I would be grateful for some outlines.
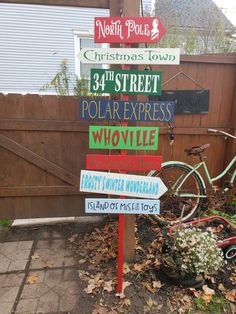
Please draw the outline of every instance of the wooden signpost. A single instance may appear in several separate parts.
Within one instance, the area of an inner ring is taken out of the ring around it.
[[[176,48],[134,48],[129,50],[122,48],[82,48],[78,54],[79,61],[86,64],[119,64],[123,63],[130,64],[155,64],[170,65],[179,64],[180,53],[180,49]]]
[[[93,198],[85,199],[85,213],[104,214],[159,214],[160,202],[159,200],[139,199],[106,199],[98,198],[100,199]]]
[[[84,192],[99,193],[104,194],[128,196],[142,198],[158,199],[162,195],[168,190],[160,178],[156,177],[150,177],[133,175],[107,172],[93,171],[81,170],[80,181],[80,191]]]
[[[102,69],[91,69],[90,92],[97,93],[125,94],[131,94],[154,95],[161,95],[162,72],[156,71],[149,72],[145,71],[116,70]]]
[[[157,170],[161,170],[162,156],[135,155],[102,155],[92,154],[86,156],[86,169],[95,170],[106,170],[135,171],[149,171],[154,169]]]
[[[156,150],[158,145],[158,132],[159,128],[155,127],[140,127],[108,126],[95,126],[89,125],[89,148],[94,149],[114,149],[145,150]]]
[[[106,120],[121,121],[121,126],[89,126],[89,147],[97,149],[120,149],[122,154],[109,156],[99,155],[87,155],[86,162],[86,169],[97,170],[119,170],[120,173],[81,170],[80,191],[105,194],[119,195],[121,199],[86,199],[86,212],[95,213],[119,213],[119,232],[117,291],[122,293],[122,285],[124,250],[124,243],[131,240],[132,252],[134,251],[134,221],[133,216],[124,214],[159,213],[159,203],[157,199],[166,192],[167,188],[159,177],[149,177],[126,174],[126,170],[144,170],[161,169],[161,156],[127,156],[126,150],[156,150],[158,142],[158,127],[128,127],[128,121],[142,121],[147,122],[172,121],[174,112],[174,102],[149,102],[130,101],[128,94],[150,95],[161,96],[162,73],[158,71],[130,71],[130,64],[179,64],[179,49],[144,48],[140,49],[131,49],[131,43],[158,43],[164,35],[165,29],[159,18],[155,17],[101,17],[95,18],[94,27],[94,42],[99,43],[125,43],[125,49],[98,49],[94,48],[84,49],[79,53],[80,61],[86,63],[94,63],[123,64],[122,70],[114,69],[91,69],[90,92],[100,94],[109,93],[122,95],[122,101],[91,99],[81,99],[79,105],[79,115],[81,120]],[[141,200],[123,198],[126,196],[145,198]],[[135,1],[135,8],[138,9],[138,1]],[[130,234],[127,233],[128,220]],[[129,11],[134,10],[129,4]],[[125,5],[123,11],[127,14]]]
[[[94,27],[94,39],[95,43],[155,43],[159,42],[164,35],[165,31],[164,25],[162,23],[159,18],[155,17],[99,17],[95,18]]]
[[[79,106],[78,110],[79,114],[79,118],[83,120],[98,120],[102,121],[106,120],[121,121],[126,121],[159,122],[171,122],[174,117],[174,101],[147,101],[143,102],[137,101],[107,100],[107,99],[79,98]]]

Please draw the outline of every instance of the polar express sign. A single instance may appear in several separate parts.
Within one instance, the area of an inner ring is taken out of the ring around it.
[[[159,42],[164,35],[165,31],[164,25],[162,23],[159,18],[155,17],[99,17],[95,18],[94,25],[94,42],[97,43],[155,43]]]

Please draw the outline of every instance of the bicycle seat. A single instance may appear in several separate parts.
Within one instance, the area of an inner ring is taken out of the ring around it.
[[[186,155],[200,155],[198,154],[205,152],[203,151],[211,145],[209,144],[204,144],[206,145],[199,146],[195,146],[188,149],[183,150],[188,154]]]

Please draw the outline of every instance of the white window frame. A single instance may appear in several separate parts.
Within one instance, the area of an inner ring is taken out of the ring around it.
[[[75,73],[78,77],[80,80],[81,76],[81,62],[79,61],[78,54],[81,48],[80,43],[80,39],[94,39],[94,33],[88,30],[81,30],[79,31],[75,30],[73,31],[74,35],[74,51],[75,69]],[[110,46],[107,44],[102,44],[102,48],[107,48]],[[102,68],[109,68],[109,66],[108,64],[104,64],[103,63]]]

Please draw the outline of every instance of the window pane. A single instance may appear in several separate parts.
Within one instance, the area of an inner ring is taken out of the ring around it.
[[[85,64],[81,63],[80,70],[81,77],[90,77],[90,69],[95,68],[102,68],[102,64]],[[80,41],[80,47],[83,48],[92,48],[96,47],[97,48],[101,48],[102,46],[103,45],[94,43],[94,40],[89,38],[81,38]]]

